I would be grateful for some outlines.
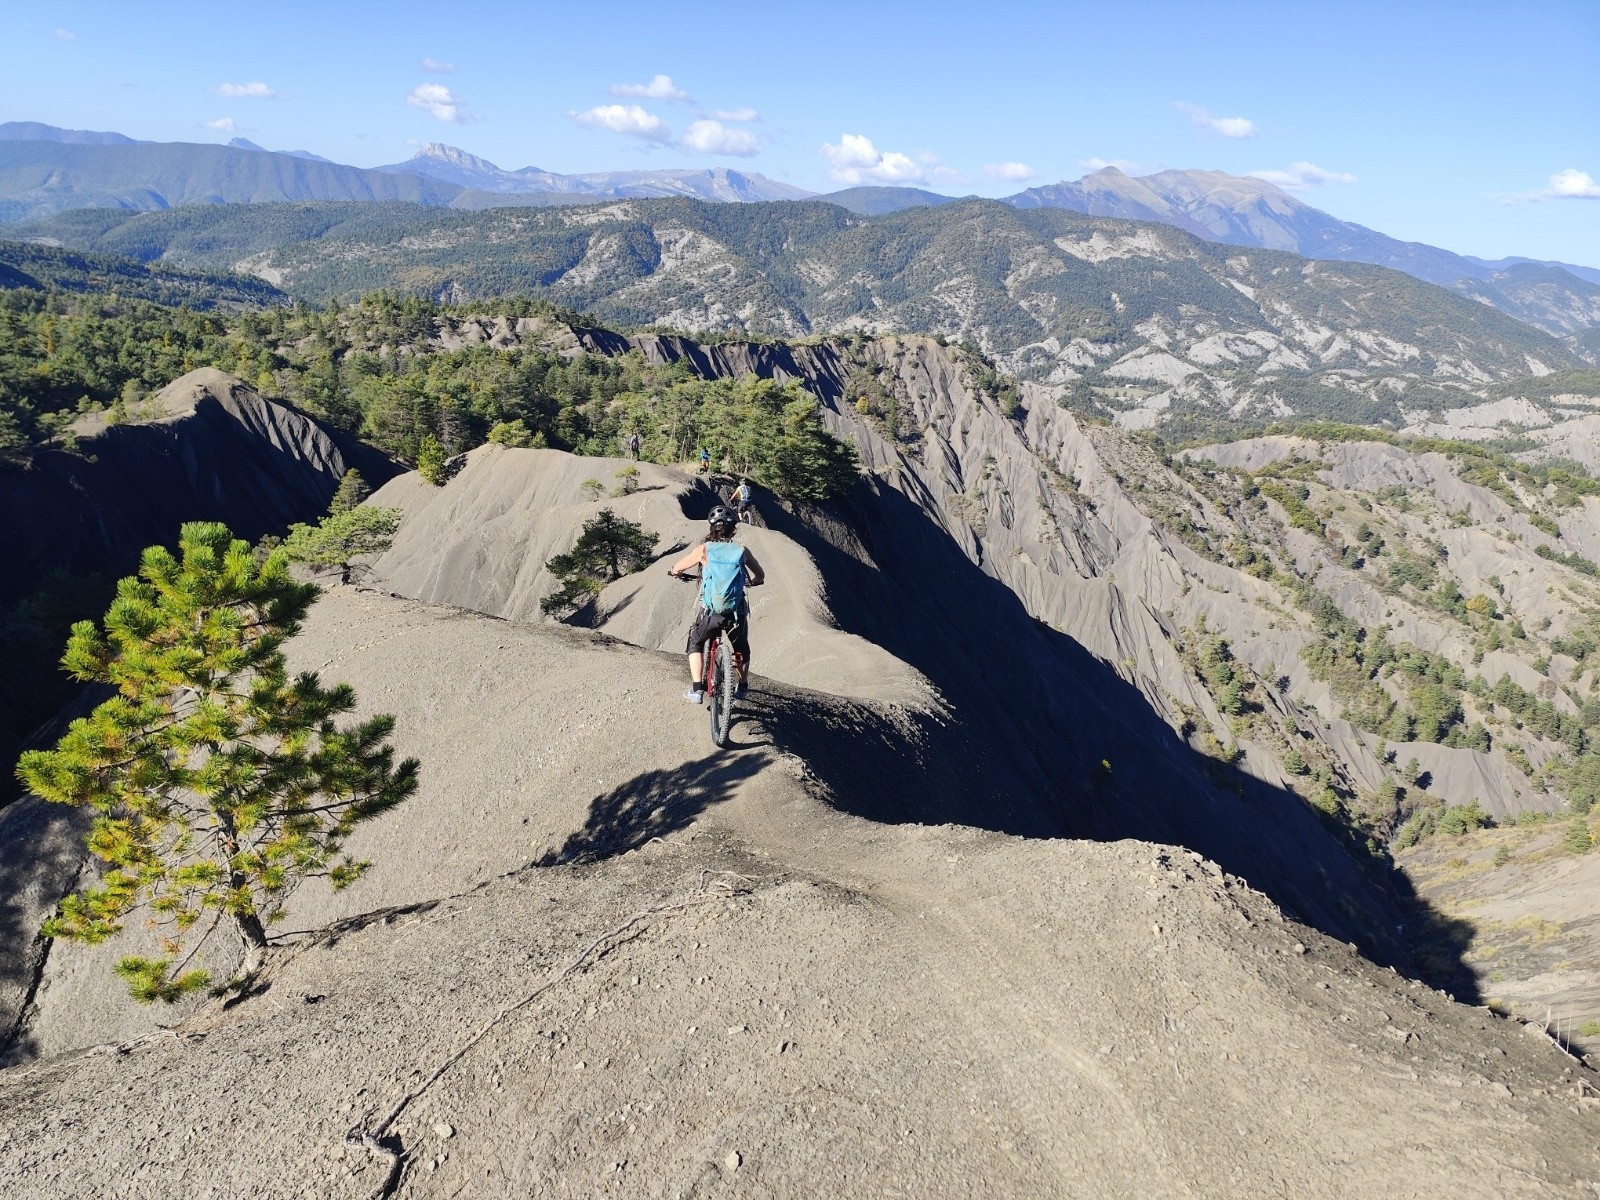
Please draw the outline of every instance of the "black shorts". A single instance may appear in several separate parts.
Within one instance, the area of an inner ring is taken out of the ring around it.
[[[750,659],[747,612],[736,614],[717,614],[703,607],[698,610],[687,639],[686,652],[691,653],[703,652],[705,643],[714,635],[727,636],[736,652],[744,658],[747,664]]]

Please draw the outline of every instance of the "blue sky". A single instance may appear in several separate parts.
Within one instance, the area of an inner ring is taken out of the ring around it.
[[[917,4],[816,1],[803,5],[438,3],[115,4],[9,0],[0,16],[0,120],[36,120],[157,140],[224,141],[237,133],[272,149],[305,149],[362,167],[404,160],[424,141],[448,142],[510,168],[532,165],[563,172],[662,166],[732,166],[823,192],[857,181],[910,183],[953,194],[1003,195],[1117,161],[1136,173],[1173,166],[1270,173],[1310,204],[1393,235],[1488,257],[1517,254],[1600,265],[1600,0],[1190,2]]]

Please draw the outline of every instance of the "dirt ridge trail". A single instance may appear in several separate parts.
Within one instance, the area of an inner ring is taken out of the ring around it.
[[[309,887],[291,901],[291,926],[318,931],[279,951],[267,991],[225,1012],[198,1011],[178,1031],[119,1053],[65,1052],[103,1011],[106,1042],[139,1032],[98,951],[56,954],[36,1035],[59,1048],[0,1075],[0,1187],[8,1197],[370,1196],[388,1167],[345,1135],[389,1110],[503,1009],[558,975],[584,945],[643,909],[702,899],[635,930],[479,1040],[393,1122],[402,1196],[1020,1196],[1591,1196],[1599,1175],[1592,1077],[1543,1038],[1409,982],[1283,916],[1262,896],[1187,851],[1145,843],[1023,839],[985,830],[871,822],[833,807],[850,776],[784,748],[780,728],[806,708],[838,733],[836,756],[864,764],[857,787],[885,787],[894,728],[864,725],[872,707],[761,682],[733,753],[710,754],[702,712],[678,700],[680,659],[558,626],[525,626],[348,588],[320,601],[295,647],[296,664],[352,680],[365,706],[397,714],[397,748],[426,762],[422,791],[351,845],[377,862],[369,879],[336,898]]]
[[[875,821],[955,822],[1027,836],[1145,837],[1192,846],[1261,886],[1305,918],[1389,961],[1406,961],[1408,950],[1395,931],[1412,916],[1383,870],[1367,870],[1300,797],[1194,750],[1152,697],[1195,686],[1186,669],[1169,662],[1161,688],[1146,692],[1092,642],[1041,620],[1005,576],[1010,570],[942,510],[937,487],[910,465],[881,462],[886,447],[860,430],[867,460],[880,467],[833,510],[761,502],[770,529],[740,531],[768,568],[773,584],[751,592],[756,669],[769,678],[857,702],[857,710],[789,703],[775,723],[786,745],[832,782],[838,803]],[[490,447],[474,450],[446,487],[432,488],[407,475],[384,487],[373,501],[406,509],[392,549],[373,564],[373,583],[399,594],[524,621],[556,585],[542,564],[571,546],[579,524],[606,506],[658,535],[663,555],[701,539],[714,495],[699,479],[672,468],[640,463],[636,492],[602,499],[585,486],[631,464],[552,451]],[[656,567],[614,582],[574,620],[646,648],[680,652],[690,592]],[[894,741],[898,728],[916,730],[915,786],[901,763],[863,771],[839,750],[867,727]],[[974,413],[969,454],[1013,436],[999,415],[982,408]],[[1125,616],[1134,609],[1093,603],[1105,597],[1098,583],[1088,586],[1083,610]],[[1138,627],[1155,636],[1143,599],[1118,591],[1144,615]]]

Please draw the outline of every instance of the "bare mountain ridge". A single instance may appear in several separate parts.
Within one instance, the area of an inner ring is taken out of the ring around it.
[[[923,595],[889,595],[884,581],[948,577],[952,566],[898,559],[895,549],[926,541],[929,520],[1040,623],[1063,632],[1118,677],[1117,684],[1084,684],[1080,666],[1033,657],[1021,673],[1069,680],[1067,696],[1130,686],[1182,741],[1341,821],[1391,842],[1412,817],[1473,806],[1510,829],[1519,821],[1564,820],[1575,721],[1594,722],[1592,694],[1600,661],[1582,647],[1600,632],[1600,590],[1582,563],[1600,558],[1600,498],[1554,502],[1531,481],[1484,475],[1482,463],[1438,443],[1392,443],[1347,429],[1335,438],[1260,438],[1168,459],[1111,428],[1082,423],[1027,385],[1010,420],[984,390],[982,363],[924,339],[753,345],[579,330],[566,348],[690,363],[701,376],[757,375],[800,380],[829,404],[878,477],[873,508],[853,510],[841,557],[809,541],[844,630],[891,649],[973,713],[1019,708],[951,681],[959,634],[936,635],[937,652],[907,642],[903,613],[929,603]],[[1510,900],[1485,879],[1449,916],[1468,919],[1487,888],[1506,914],[1468,934],[1480,988],[1531,1015],[1553,1005],[1573,1027],[1600,1018],[1600,912],[1543,887],[1566,869],[1535,844]],[[395,491],[394,500],[433,506],[377,567],[393,590],[518,619],[531,615],[550,580],[495,568],[558,551],[560,521],[486,504],[471,483],[458,495]],[[1288,896],[1216,836],[1228,823],[1216,815],[1190,826],[1176,810],[1150,810],[1149,797],[1185,791],[1145,780],[1134,828],[1104,826],[1094,804],[1068,806],[1070,828],[1181,840]],[[619,583],[593,616],[599,627],[640,644],[671,648],[676,626],[650,624],[674,603],[670,587]],[[1020,763],[1047,744],[1072,761],[1095,751],[1059,749],[1107,722],[1047,689],[1019,707],[1050,714],[1051,731],[1028,734],[1012,753]],[[1460,709],[1451,727],[1423,733],[1410,714],[1437,671],[1461,673],[1449,692]],[[553,539],[515,552],[488,552],[469,515],[491,511],[520,537]],[[1358,630],[1394,658],[1380,670],[1316,652]],[[503,323],[464,322],[439,332],[446,343],[515,345],[521,334]],[[1496,957],[1538,918],[1547,936],[1517,951],[1518,970],[1508,977]],[[1559,422],[1533,431],[1548,448],[1524,452],[1529,464],[1567,454]],[[1491,619],[1462,604],[1473,595],[1493,597]],[[1084,794],[1081,779],[1044,785],[1043,791]],[[1537,719],[1522,707],[1538,696],[1549,710]],[[1327,602],[1347,626],[1313,614]],[[1567,417],[1577,437],[1595,416]],[[880,525],[899,509],[910,523],[905,527]],[[1003,746],[1011,734],[1002,728],[983,735]],[[1395,706],[1380,723],[1371,706]],[[1247,700],[1227,694],[1242,680]],[[1139,734],[1146,747],[1167,735]]]
[[[532,166],[508,171],[491,162],[442,143],[428,143],[406,162],[373,168],[380,171],[430,176],[485,193],[550,195],[604,199],[682,195],[699,199],[732,202],[807,199],[815,194],[804,189],[771,180],[762,175],[725,168],[640,170],[561,175]]]
[[[1319,211],[1265,180],[1205,170],[1171,170],[1136,178],[1109,166],[1077,180],[1028,189],[1003,201],[1021,207],[1048,207],[1169,224],[1208,239],[1239,245],[1289,250],[1310,258],[1389,266],[1438,285],[1458,289],[1559,336],[1600,328],[1600,270],[1547,261],[1537,276],[1511,269],[1529,260],[1508,259],[1493,263],[1414,242],[1404,242]],[[102,165],[81,156],[56,163],[49,187],[38,177],[36,154],[7,171],[8,153],[0,148],[0,221],[42,216],[81,205],[150,209],[176,204],[284,200],[377,199],[399,194],[360,178],[361,168],[339,168],[349,177],[300,176],[263,182],[205,160],[184,168],[189,178],[179,178],[171,155],[147,161],[143,180],[130,180],[123,164]],[[407,161],[374,170],[456,185],[460,192],[418,192],[414,181],[403,194],[424,203],[474,209],[511,205],[540,206],[610,198],[683,195],[725,203],[802,199],[813,194],[756,174],[726,169],[610,172],[566,176],[532,167],[510,172],[458,148],[433,142]],[[915,188],[852,188],[820,198],[864,215],[950,200]],[[119,135],[63,130],[31,121],[0,125],[0,142],[17,139],[147,146]],[[335,166],[302,150],[286,155]]]

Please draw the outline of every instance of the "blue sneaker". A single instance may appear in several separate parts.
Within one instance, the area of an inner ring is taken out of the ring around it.
[[[687,701],[696,705],[701,705],[704,694],[703,690],[691,688],[683,692],[683,698]]]
[[[734,691],[734,700],[745,700],[747,693],[747,687],[743,684],[739,684]]]

